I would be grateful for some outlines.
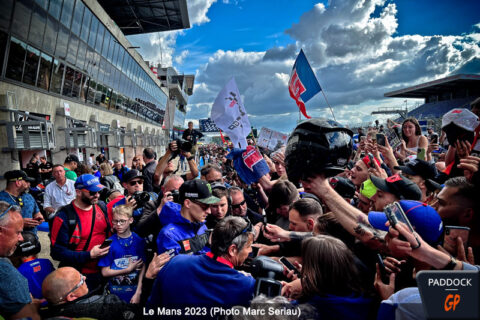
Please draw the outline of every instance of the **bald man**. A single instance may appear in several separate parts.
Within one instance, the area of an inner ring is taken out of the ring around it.
[[[48,302],[49,306],[47,310],[42,310],[42,318],[59,317],[59,316],[70,317],[81,317],[109,319],[133,319],[138,311],[136,305],[130,305],[124,302],[114,294],[107,294],[94,291],[89,294],[88,288],[85,282],[85,277],[72,267],[62,267],[48,275],[44,280],[42,286],[42,294]]]

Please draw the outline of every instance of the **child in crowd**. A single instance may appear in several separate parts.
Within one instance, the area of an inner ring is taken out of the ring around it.
[[[113,209],[113,216],[112,223],[116,233],[110,238],[112,241],[108,254],[99,260],[98,266],[102,268],[102,275],[109,278],[109,289],[111,293],[115,294],[125,301],[132,303],[139,303],[142,287],[142,281],[145,270],[145,266],[142,261],[145,261],[145,243],[143,239],[129,229],[133,221],[132,214],[132,208],[125,205],[119,205]]]
[[[17,248],[13,256],[21,259],[22,264],[18,267],[18,271],[28,280],[29,290],[33,297],[37,299],[43,299],[42,290],[42,281],[55,269],[50,260],[38,258],[37,255],[41,250],[41,246],[37,237],[32,233],[27,231],[22,234],[24,240],[18,244]]]

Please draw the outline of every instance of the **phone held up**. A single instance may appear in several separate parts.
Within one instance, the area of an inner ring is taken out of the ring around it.
[[[457,255],[457,237],[461,237],[463,244],[465,252],[468,247],[468,240],[470,228],[461,226],[445,226],[443,247],[451,254],[455,256]]]
[[[409,230],[413,233],[415,231],[400,205],[397,201],[385,207],[384,211],[389,221],[391,226],[395,228],[398,223],[402,223],[406,225]],[[420,246],[420,242],[416,236],[417,246]],[[405,241],[407,240],[401,235],[400,235],[399,239],[401,239]]]

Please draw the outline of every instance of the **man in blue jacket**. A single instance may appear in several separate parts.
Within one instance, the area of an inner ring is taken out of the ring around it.
[[[157,239],[157,246],[159,254],[171,249],[175,249],[175,254],[182,253],[192,253],[201,254],[209,250],[205,246],[208,240],[208,236],[206,232],[207,228],[205,224],[206,217],[210,214],[210,205],[221,201],[212,195],[210,185],[204,181],[196,179],[188,181],[182,184],[179,190],[179,201],[182,205],[172,202],[167,202],[162,209],[159,216],[161,224],[164,226],[159,233]]]
[[[211,251],[203,255],[179,255],[170,260],[159,272],[155,282],[147,305],[151,308],[162,306],[168,307],[197,306],[207,307],[218,306],[229,307],[237,305],[248,305],[254,294],[255,279],[234,269],[243,263],[251,251],[254,235],[254,230],[250,222],[244,218],[230,216],[218,222],[213,231],[211,239]],[[200,312],[199,316],[206,315]]]

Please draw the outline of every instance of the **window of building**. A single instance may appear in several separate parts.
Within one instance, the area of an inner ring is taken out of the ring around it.
[[[6,73],[6,77],[14,80],[21,81],[22,77],[27,45],[19,39],[12,37],[11,40],[7,66]]]
[[[61,22],[65,27],[70,28],[71,23],[72,13],[74,5],[74,0],[65,0],[63,4],[61,18]]]
[[[62,91],[61,92],[62,85],[62,81],[65,67],[63,63],[60,62],[56,59],[54,59],[52,72],[50,90],[52,92],[60,94]]]
[[[37,82],[37,87],[47,90],[49,89],[49,85],[51,72],[53,58],[45,53],[41,53],[39,70]]]
[[[13,19],[12,24],[12,32],[19,36],[19,37],[26,40],[28,33],[30,24],[31,10],[33,3],[28,0],[18,0],[15,5],[15,10]]]
[[[65,59],[67,53],[67,49],[69,36],[69,30],[62,26],[60,26],[60,29],[58,34],[56,46],[55,55],[63,59]]]
[[[12,0],[3,0],[2,3],[2,8],[0,11],[0,29],[2,29],[7,30],[10,24],[12,11],[13,9],[13,5],[14,1]]]
[[[58,23],[55,19],[50,16],[48,16],[46,26],[43,44],[43,49],[48,52],[53,54],[55,52],[55,48],[57,39],[58,29]]]
[[[88,103],[94,103],[97,84],[91,77],[88,83],[87,100]]]
[[[107,56],[107,60],[111,63],[113,63],[113,59],[116,41],[114,37],[110,37],[110,42]]]
[[[98,19],[94,16],[93,15],[91,23],[89,36],[88,43],[92,48],[95,48],[95,44],[98,26]]]
[[[68,66],[66,68],[65,74],[63,87],[62,92],[63,95],[70,97],[72,96],[72,91],[74,74],[75,70]]]
[[[86,64],[85,68],[87,72],[87,73],[91,75],[94,65],[95,62],[94,61],[93,49],[87,46],[86,55]]]
[[[36,79],[38,70],[40,54],[40,51],[31,46],[27,46],[27,51],[23,76],[23,82],[30,85],[35,85],[36,83]]]
[[[86,54],[87,46],[83,41],[79,41],[79,47],[78,51],[77,58],[76,66],[79,68],[84,70],[85,64]]]
[[[118,59],[118,63],[117,65],[120,70],[123,71],[123,66],[122,68],[123,62],[123,58],[125,53],[125,49],[121,46],[120,47],[119,55]]]
[[[108,54],[108,50],[110,45],[111,37],[111,35],[109,31],[105,29],[104,38],[102,49],[101,53],[103,57],[107,58]]]
[[[84,75],[83,78],[83,82],[82,84],[80,98],[81,100],[86,102],[87,94],[88,94],[89,80],[90,79],[88,76]]]
[[[6,49],[8,38],[8,37],[7,33],[0,30],[0,75],[2,74],[3,68],[3,63]]]
[[[37,4],[38,5],[45,10],[47,10],[48,9],[48,5],[49,1],[47,0],[35,0],[35,1]]]
[[[49,11],[49,12],[55,19],[59,20],[61,11],[62,5],[63,0],[50,0]]]
[[[104,37],[105,29],[105,28],[102,23],[99,23],[98,25],[98,29],[96,43],[95,48],[97,52],[101,53],[102,51],[102,45]]]
[[[99,69],[97,79],[100,82],[104,83],[105,71],[105,61],[102,57],[100,60],[100,62]]]
[[[82,20],[85,6],[84,5],[81,0],[76,1],[76,2],[72,23],[71,30],[75,35],[80,36],[80,33],[82,24]]]
[[[31,23],[28,39],[31,43],[39,47],[43,46],[42,45],[44,32],[45,31],[46,19],[47,15],[45,11],[41,8],[37,6],[33,6],[35,7],[32,14]]]
[[[92,16],[92,14],[88,8],[85,8],[84,13],[84,15],[82,23],[81,35],[80,36],[83,41],[87,42],[88,40],[89,33],[90,29],[90,25]]]
[[[68,51],[66,60],[71,63],[74,64],[76,63],[76,59],[79,41],[79,40],[76,36],[72,35],[70,38],[70,42],[68,46]]]
[[[82,87],[82,78],[83,74],[81,72],[77,71],[75,71],[73,80],[72,97],[79,97],[80,95],[80,91]]]

